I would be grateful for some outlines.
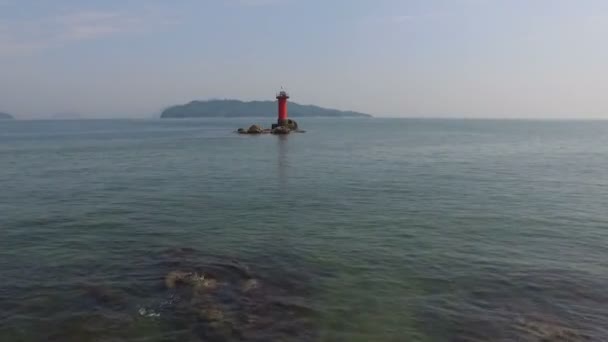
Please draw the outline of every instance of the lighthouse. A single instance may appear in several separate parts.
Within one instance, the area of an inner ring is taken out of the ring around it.
[[[277,95],[276,98],[278,101],[278,120],[277,122],[278,126],[287,126],[288,122],[288,118],[287,101],[289,97],[288,93],[282,89],[281,90]]]
[[[261,134],[265,133],[278,134],[288,134],[291,132],[304,133],[305,131],[298,129],[298,125],[296,121],[288,118],[287,100],[290,98],[289,94],[281,88],[281,90],[276,94],[276,98],[278,101],[278,114],[277,123],[272,124],[271,129],[265,129],[257,125],[250,126],[249,129],[240,128],[236,131],[240,134]]]

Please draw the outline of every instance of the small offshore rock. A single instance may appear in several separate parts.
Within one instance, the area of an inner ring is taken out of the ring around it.
[[[246,129],[242,128],[238,128],[237,133],[242,134],[246,134],[248,133]]]
[[[288,119],[287,122],[287,127],[291,130],[297,131],[298,129],[298,125],[296,121],[291,119]]]
[[[263,132],[263,128],[257,125],[251,125],[247,131],[248,134],[261,134]]]
[[[169,273],[168,273],[165,278],[165,284],[167,288],[171,289],[175,288],[178,284],[182,283],[186,283],[190,282],[190,279],[192,275],[188,272],[178,271],[173,271]]]

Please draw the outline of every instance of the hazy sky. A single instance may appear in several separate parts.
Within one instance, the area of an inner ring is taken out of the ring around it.
[[[574,118],[579,117],[608,118],[608,1],[604,0],[283,0],[192,0],[172,1],[150,0],[0,0],[0,109],[23,118],[46,117],[54,113],[80,113],[88,117],[151,117],[168,105],[209,98],[272,99],[276,90],[283,84],[296,102],[366,112],[380,116],[451,117],[536,117]]]

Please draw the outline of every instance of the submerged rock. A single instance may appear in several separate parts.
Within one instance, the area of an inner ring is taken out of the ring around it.
[[[87,296],[92,299],[98,304],[104,306],[122,307],[127,305],[128,301],[126,294],[120,290],[108,287],[100,286],[86,286],[84,290]]]
[[[535,341],[550,342],[576,342],[591,341],[590,337],[574,329],[561,325],[558,323],[549,323],[522,319],[517,322],[516,329],[525,336]]]
[[[196,340],[213,341],[237,340],[242,341],[287,340],[313,341],[315,334],[312,318],[314,312],[300,308],[306,306],[305,293],[305,278],[301,279],[296,275],[269,270],[263,265],[264,273],[260,273],[238,260],[207,255],[201,252],[188,249],[172,249],[162,253],[158,263],[164,269],[163,290],[156,294],[163,296],[157,300],[140,303],[133,312],[152,321],[156,320],[168,327],[175,327],[176,331],[189,332]],[[158,285],[154,291],[160,290]]]
[[[140,308],[138,311],[138,314],[143,317],[160,317],[160,313],[156,312],[153,310],[144,308]]]
[[[178,284],[183,283],[181,284],[188,283],[190,280],[190,276],[191,278],[192,274],[188,272],[178,271],[173,271],[166,275],[165,280],[165,284],[167,288],[171,289],[175,288]]]
[[[223,321],[224,317],[224,314],[220,309],[212,307],[210,308],[204,308],[199,311],[199,317],[204,320],[211,322],[214,322]]]
[[[260,285],[259,284],[258,280],[254,279],[249,279],[242,283],[241,290],[244,292],[249,292],[252,290],[259,288]]]
[[[217,288],[218,284],[217,280],[204,274],[180,271],[170,271],[165,277],[165,285],[168,289],[172,289],[176,288],[178,284],[186,285],[196,290],[202,290],[207,289],[212,290]]]
[[[273,260],[255,256],[247,258],[247,264],[229,256],[218,255],[188,248],[172,248],[161,251],[147,251],[141,260],[132,263],[133,269],[120,278],[112,276],[108,285],[101,285],[98,279],[90,283],[76,284],[64,295],[56,297],[45,292],[31,301],[9,302],[4,306],[17,305],[15,313],[36,312],[41,325],[30,331],[20,328],[19,333],[8,330],[10,338],[0,337],[0,341],[28,340],[57,342],[112,341],[134,340],[151,341],[163,340],[182,341],[319,341],[313,320],[314,312],[301,310],[302,303],[306,304],[311,293],[310,274],[298,266],[283,267],[273,264]],[[0,329],[0,335],[6,336],[6,330]]]
[[[194,290],[199,292],[203,291],[212,290],[216,289],[218,287],[218,283],[217,280],[209,277],[205,277],[204,275],[198,275],[196,274],[190,278],[188,284],[192,286]]]

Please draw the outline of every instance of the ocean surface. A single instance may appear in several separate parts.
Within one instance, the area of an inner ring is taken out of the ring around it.
[[[195,120],[0,121],[0,341],[567,341],[608,341],[608,122],[379,119],[299,119],[305,134],[244,136],[232,132],[255,122],[251,119],[207,119]]]

